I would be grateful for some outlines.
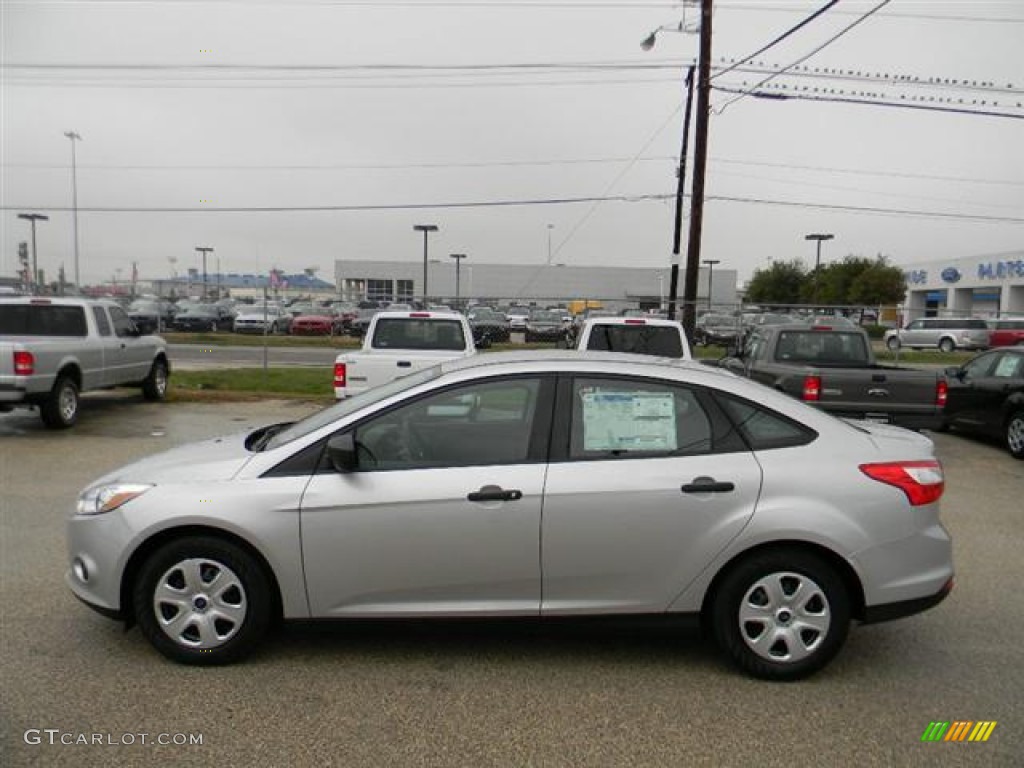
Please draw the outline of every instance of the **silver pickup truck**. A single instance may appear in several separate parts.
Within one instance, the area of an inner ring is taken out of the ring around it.
[[[142,336],[124,310],[114,302],[72,298],[25,297],[0,300],[0,413],[18,407],[38,407],[43,423],[50,428],[68,428],[77,421],[80,392],[124,386],[139,386],[147,400],[162,400],[166,394],[170,369],[164,340],[158,336]]]

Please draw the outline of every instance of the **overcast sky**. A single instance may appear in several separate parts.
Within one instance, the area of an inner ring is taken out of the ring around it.
[[[657,266],[670,264],[675,176],[681,137],[684,68],[697,57],[698,35],[663,32],[648,53],[638,43],[659,25],[695,27],[700,14],[692,5],[650,0],[323,2],[6,1],[2,3],[2,275],[14,274],[18,242],[30,235],[18,212],[39,211],[51,217],[38,225],[39,265],[53,278],[60,263],[74,277],[69,130],[77,131],[80,267],[84,283],[128,278],[134,260],[144,280],[201,265],[194,246],[212,246],[224,272],[317,269],[330,281],[337,258],[420,261],[423,243],[413,224],[437,223],[430,256],[467,253],[467,262],[543,264],[550,234],[555,264]],[[893,0],[800,65],[761,87],[783,94],[865,100],[928,106],[929,110],[807,100],[750,98],[713,90],[703,255],[745,277],[774,259],[815,259],[808,232],[834,233],[822,257],[887,254],[896,264],[1024,250],[1024,1]],[[713,58],[719,69],[761,47],[827,3],[715,0]],[[748,66],[716,77],[713,84],[740,90],[801,59],[880,3],[844,0]],[[217,212],[221,209],[354,207],[378,210]],[[522,205],[425,208],[402,207],[498,202]],[[934,111],[936,107],[998,113],[1007,117]],[[612,197],[606,202],[543,202]]]

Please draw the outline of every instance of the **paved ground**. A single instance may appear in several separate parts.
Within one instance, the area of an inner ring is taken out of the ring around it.
[[[1019,588],[1024,581],[1024,465],[988,443],[947,435],[935,436],[949,476],[943,516],[955,539],[959,586],[946,602],[931,612],[891,624],[854,629],[838,661],[811,681],[777,686],[740,677],[694,634],[626,628],[387,624],[292,627],[279,632],[248,664],[206,671],[174,665],[152,651],[136,630],[127,632],[76,602],[65,587],[64,518],[79,488],[106,470],[180,442],[294,417],[309,409],[304,404],[153,405],[134,395],[103,395],[82,412],[80,426],[66,433],[46,433],[33,413],[0,415],[0,633],[2,660],[0,766],[259,765],[430,766],[793,766],[1020,765],[1024,747],[1024,607]],[[988,744],[921,744],[920,738],[930,720],[998,720]],[[149,743],[162,734],[202,734],[202,746],[140,744],[142,732]],[[96,733],[105,743],[61,745]]]

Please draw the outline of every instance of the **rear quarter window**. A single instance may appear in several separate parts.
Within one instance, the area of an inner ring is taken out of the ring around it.
[[[765,450],[806,445],[818,437],[815,431],[782,415],[746,400],[729,395],[719,393],[718,397],[722,406],[735,427],[752,450]]]
[[[46,337],[87,337],[87,327],[84,309],[79,306],[16,304],[14,305],[0,305],[0,335]]]

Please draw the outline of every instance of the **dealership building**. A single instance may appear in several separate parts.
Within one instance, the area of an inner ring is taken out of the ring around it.
[[[966,316],[989,317],[1009,315],[1024,315],[1024,250],[1014,252],[913,264],[905,268],[907,291],[904,307],[906,319],[940,316]]]
[[[432,301],[450,303],[457,297],[463,301],[473,300],[485,303],[565,304],[571,301],[594,300],[611,309],[654,308],[664,305],[670,292],[670,268],[570,266],[561,264],[510,264],[474,263],[469,259],[444,259],[428,260],[425,286],[423,261],[388,261],[336,260],[334,280],[342,299],[408,302],[426,295]],[[712,304],[725,307],[737,305],[737,270],[713,268],[700,268],[698,280],[698,307],[707,306],[710,286]],[[681,298],[683,292],[681,271],[678,292]]]

